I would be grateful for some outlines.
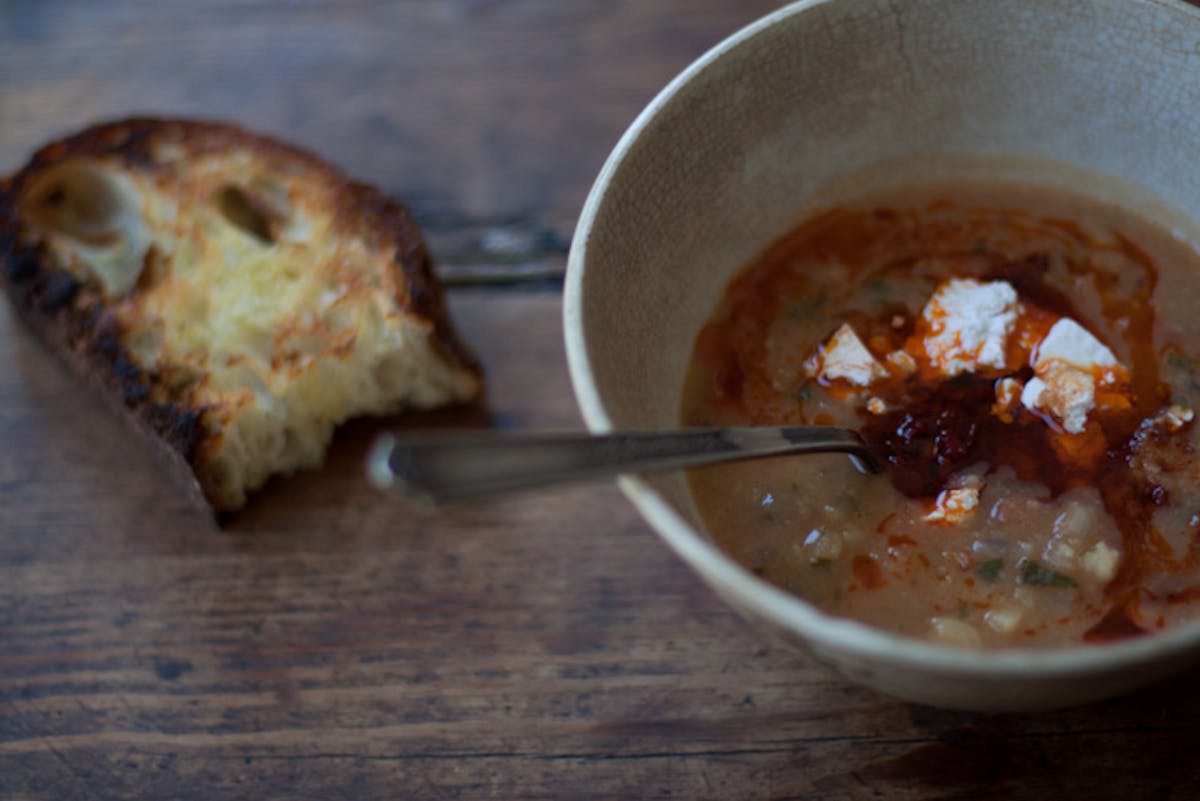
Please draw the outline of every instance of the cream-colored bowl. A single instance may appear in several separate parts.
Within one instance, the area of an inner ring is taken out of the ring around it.
[[[679,423],[680,393],[695,336],[733,274],[815,207],[872,187],[958,176],[1066,185],[1160,217],[1190,237],[1200,211],[1200,13],[1181,2],[1162,0],[811,0],[775,12],[715,47],[670,84],[633,123],[603,168],[583,211],[570,256],[563,314],[570,369],[580,408],[590,429],[669,427]],[[901,697],[942,706],[983,709],[1036,709],[1076,704],[1132,689],[1200,660],[1200,626],[1190,626],[1120,644],[1051,651],[1017,650],[978,652],[925,644],[832,616],[760,580],[724,555],[703,531],[682,475],[622,479],[622,489],[669,545],[733,606],[856,681]]]

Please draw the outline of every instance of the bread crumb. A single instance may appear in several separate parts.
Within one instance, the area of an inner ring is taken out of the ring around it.
[[[1172,431],[1177,431],[1194,420],[1194,412],[1189,408],[1174,404],[1159,411],[1151,421],[1153,425]]]
[[[1083,553],[1081,560],[1084,569],[1098,579],[1104,582],[1108,582],[1115,576],[1119,562],[1120,555],[1118,551],[1101,541]]]
[[[1002,634],[1009,634],[1016,630],[1023,616],[1023,611],[1011,605],[998,605],[985,613],[984,620],[991,629]]]
[[[909,376],[916,372],[917,368],[917,364],[915,360],[908,352],[901,350],[891,352],[887,355],[886,360],[888,364],[897,375],[904,376]]]
[[[982,639],[978,631],[969,623],[951,618],[935,617],[930,620],[932,638],[946,644],[963,647],[981,647]]]
[[[1013,414],[1019,403],[1024,385],[1020,380],[1009,377],[998,379],[995,385],[995,401],[991,410],[994,415],[1006,423],[1013,423]]]
[[[835,531],[823,531],[819,529],[812,529],[803,542],[803,548],[807,555],[810,563],[818,563],[824,561],[836,560],[843,553],[844,539],[842,535]]]

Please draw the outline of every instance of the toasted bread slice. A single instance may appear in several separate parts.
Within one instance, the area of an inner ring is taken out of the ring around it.
[[[320,463],[335,426],[350,417],[469,401],[482,393],[481,371],[452,329],[422,238],[401,205],[372,188],[350,180],[315,155],[227,124],[179,120],[133,119],[94,127],[43,148],[16,174],[0,182],[0,255],[4,286],[17,308],[46,342],[165,448],[180,472],[217,512],[234,510],[271,475]]]

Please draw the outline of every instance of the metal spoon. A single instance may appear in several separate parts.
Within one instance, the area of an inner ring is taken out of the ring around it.
[[[617,474],[686,467],[766,456],[826,452],[846,452],[861,473],[879,473],[882,466],[855,431],[823,426],[682,429],[670,431],[635,431],[598,435],[583,433],[508,433],[482,432],[386,434],[377,439],[368,457],[367,473],[376,486],[437,504],[478,499],[507,492]]]

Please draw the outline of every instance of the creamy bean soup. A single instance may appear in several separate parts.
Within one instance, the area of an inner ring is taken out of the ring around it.
[[[883,195],[820,213],[779,241],[736,277],[696,342],[681,414],[685,425],[829,424],[857,429],[886,464],[884,477],[863,477],[844,456],[826,455],[751,461],[690,472],[694,500],[717,544],[755,573],[831,612],[899,633],[960,646],[1060,646],[1141,636],[1192,618],[1200,611],[1200,478],[1194,410],[1200,407],[1200,257],[1182,241],[1127,212],[1079,197],[1034,188],[962,185]]]

